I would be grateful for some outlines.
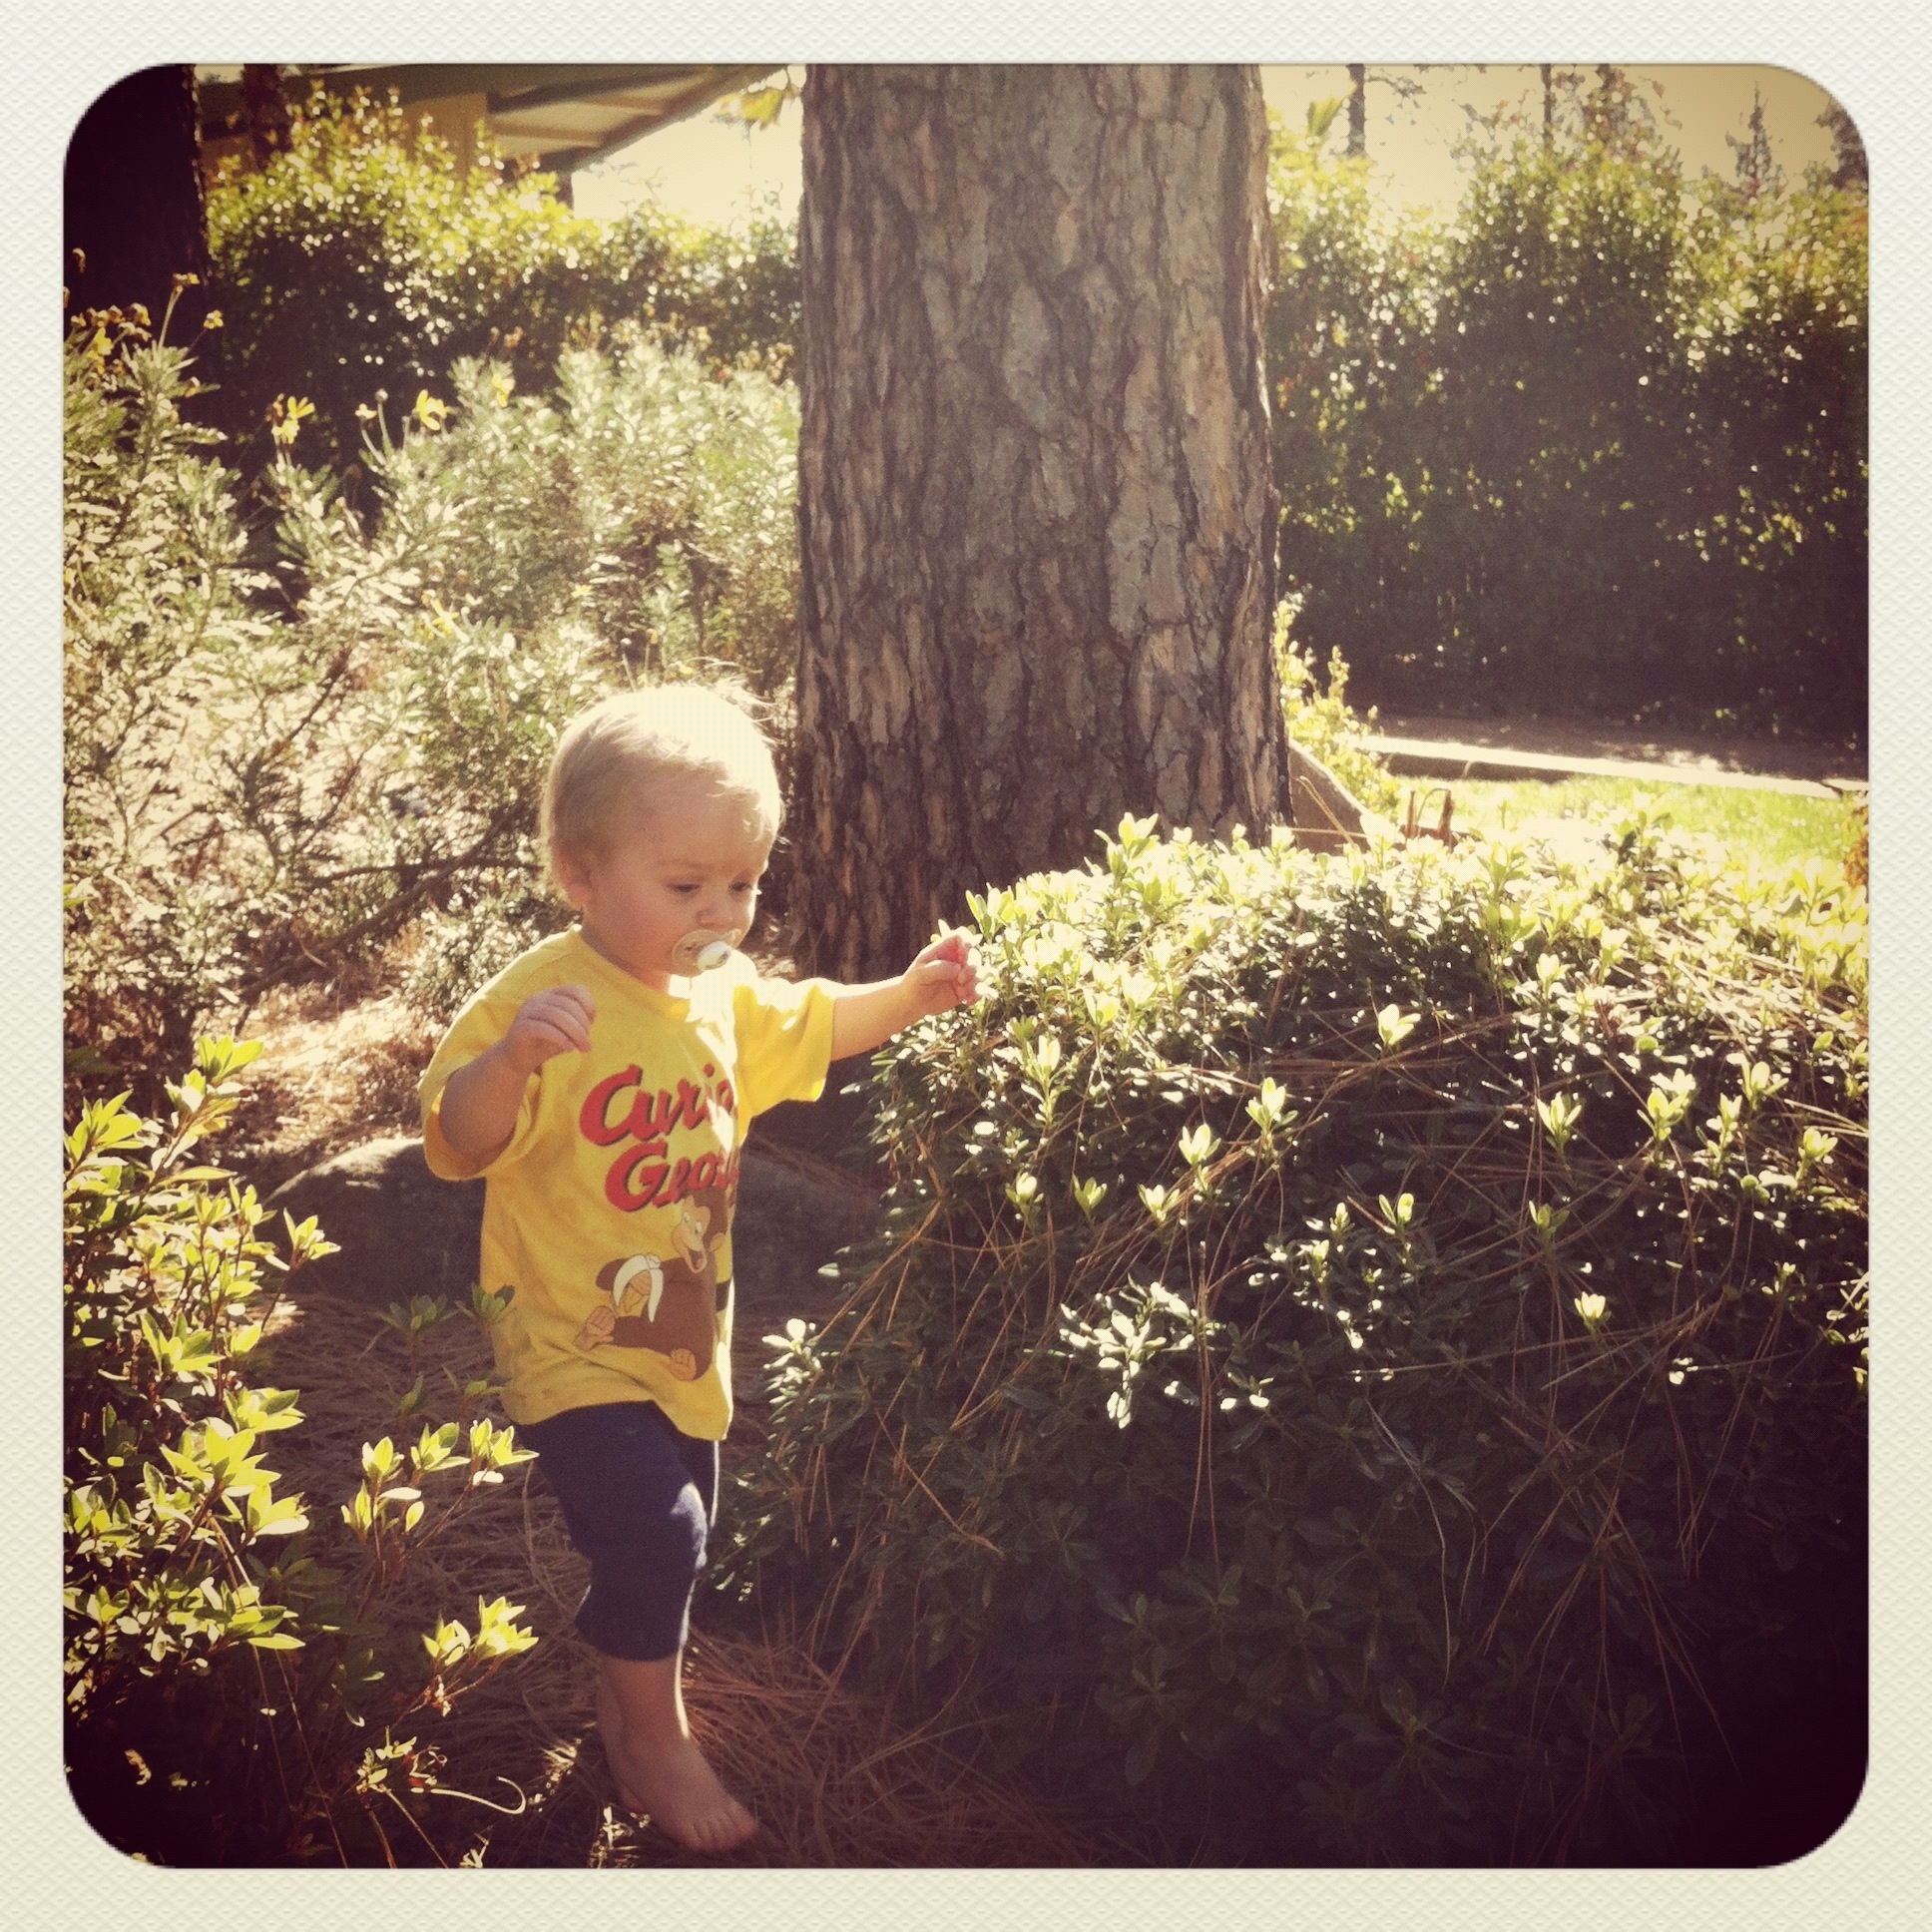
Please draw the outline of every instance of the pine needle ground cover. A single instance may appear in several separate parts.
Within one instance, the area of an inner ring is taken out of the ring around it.
[[[1157,1860],[1240,1862],[1727,1862],[1698,1832],[1748,1783],[1751,1713],[1835,1712],[1833,1743],[1782,1729],[1828,1815],[1804,1842],[1728,1860],[1801,1852],[1843,1817],[1862,1771],[1866,1226],[1865,900],[1834,874],[1746,872],[1641,814],[1556,846],[1508,839],[1321,857],[1277,845],[1165,843],[1131,819],[1088,871],[1032,877],[975,905],[990,998],[915,1029],[877,1058],[876,1139],[893,1181],[877,1238],[843,1255],[843,1311],[771,1338],[772,1430],[721,1514],[743,1533],[719,1582],[911,1709],[973,1698],[1010,1762],[1055,1791],[1108,1805]]]
[[[254,1042],[206,1041],[166,1120],[143,1121],[119,1099],[86,1107],[67,1140],[66,1760],[74,1800],[107,1843],[144,1862],[180,1866],[626,1866],[704,1863],[621,1805],[594,1727],[590,1655],[571,1627],[589,1572],[512,1428],[495,1423],[486,1297],[466,1310],[423,1294],[378,1315],[362,1281],[321,1284],[304,1262],[331,1250],[313,1221],[276,1230],[252,1189],[206,1157],[235,1110]],[[1055,1866],[1131,1859],[1103,1821],[1058,1812],[1011,1776],[974,1767],[980,1726],[970,1711],[938,1708],[907,1724],[796,1651],[706,1625],[692,1654],[687,1694],[696,1735],[762,1828],[728,1863],[777,1866]]]

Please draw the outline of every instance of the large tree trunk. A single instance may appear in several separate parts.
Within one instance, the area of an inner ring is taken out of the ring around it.
[[[111,86],[87,109],[69,143],[64,179],[65,274],[70,309],[145,306],[159,331],[177,273],[207,274],[209,264],[197,93],[192,65],[142,69]],[[188,291],[169,335],[177,342],[194,333],[206,308],[206,288]]]
[[[1254,68],[1113,67],[813,68],[805,91],[800,471],[801,643],[794,834],[803,943],[818,970],[858,977],[898,969],[939,923],[962,917],[966,891],[1094,856],[1096,833],[1130,811],[1219,837],[1241,823],[1257,834],[1287,815],[1287,752],[1269,642],[1274,514],[1263,369],[1265,112]]]
[[[276,155],[289,147],[290,118],[277,64],[243,64],[242,73],[244,116],[252,163],[257,171],[268,167]]]

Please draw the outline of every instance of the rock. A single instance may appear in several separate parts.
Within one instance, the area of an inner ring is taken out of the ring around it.
[[[321,1232],[341,1250],[313,1264],[312,1282],[356,1297],[378,1311],[414,1295],[441,1295],[466,1306],[477,1277],[484,1195],[483,1182],[446,1183],[429,1174],[419,1137],[391,1137],[369,1141],[326,1160],[287,1181],[269,1197],[268,1208],[301,1218],[314,1214]]]
[[[758,1118],[750,1146],[756,1148],[780,1145],[838,1165],[857,1175],[869,1169],[872,1160],[865,1143],[871,1076],[870,1057],[862,1054],[831,1063],[818,1101],[780,1103]]]
[[[419,1138],[376,1139],[334,1156],[286,1182],[268,1199],[271,1211],[311,1216],[340,1251],[313,1264],[312,1282],[352,1295],[377,1311],[415,1295],[442,1296],[466,1306],[477,1275],[485,1184],[441,1182],[428,1172]],[[775,1142],[769,1153],[759,1148],[756,1129],[742,1159],[733,1242],[740,1355],[791,1315],[821,1321],[843,1294],[817,1273],[838,1249],[867,1230],[874,1194],[860,1181],[808,1153]]]
[[[742,1158],[732,1241],[736,1299],[734,1354],[748,1361],[748,1346],[795,1315],[819,1323],[844,1298],[845,1288],[820,1277],[818,1270],[841,1248],[869,1231],[875,1192],[829,1164],[788,1150],[763,1151],[758,1145],[762,1123],[754,1130]]]

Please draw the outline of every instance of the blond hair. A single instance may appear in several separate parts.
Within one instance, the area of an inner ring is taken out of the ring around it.
[[[575,718],[564,729],[552,757],[541,808],[540,839],[552,885],[562,887],[559,856],[576,860],[607,858],[617,839],[626,813],[647,802],[653,786],[664,777],[687,774],[710,778],[725,795],[739,798],[764,835],[775,836],[782,809],[771,751],[748,708],[748,698],[731,688],[687,684],[642,687],[607,698]]]

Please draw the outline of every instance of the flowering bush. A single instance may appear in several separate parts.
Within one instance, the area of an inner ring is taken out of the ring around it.
[[[1812,1736],[1795,1772],[1855,1793],[1864,1458],[1864,899],[1833,874],[1747,875],[1642,812],[1569,850],[1509,841],[1322,858],[1284,846],[1213,848],[1125,820],[1098,867],[1028,879],[977,906],[987,1003],[922,1024],[878,1057],[877,1143],[893,1177],[881,1233],[839,1263],[849,1298],[835,1319],[772,1336],[774,1423],[725,1518],[746,1526],[724,1580],[928,1707],[963,1691],[1045,1776],[1126,1806],[1163,1859],[1495,1863],[1659,1854],[1698,1790],[1735,1777],[1706,1731],[1823,1685],[1836,1702],[1840,1763]]]
[[[231,472],[186,412],[198,394],[191,354],[124,320],[80,319],[66,344],[67,1044],[76,1093],[132,1088],[149,1105],[166,1068],[217,1018],[231,1025],[267,986],[365,958],[422,915],[476,916],[515,945],[566,915],[537,891],[536,798],[561,724],[604,692],[642,677],[726,676],[769,698],[781,759],[786,745],[795,564],[791,524],[793,392],[751,371],[713,378],[699,359],[634,333],[612,350],[567,353],[554,399],[516,396],[506,364],[459,363],[452,406],[425,393],[396,423],[378,418],[360,509],[333,472],[297,461],[312,413],[302,398],[278,399],[262,491],[274,511],[279,570],[254,567]],[[441,1013],[471,988],[457,969],[478,950],[465,938],[445,961],[425,956],[424,1003]]]

